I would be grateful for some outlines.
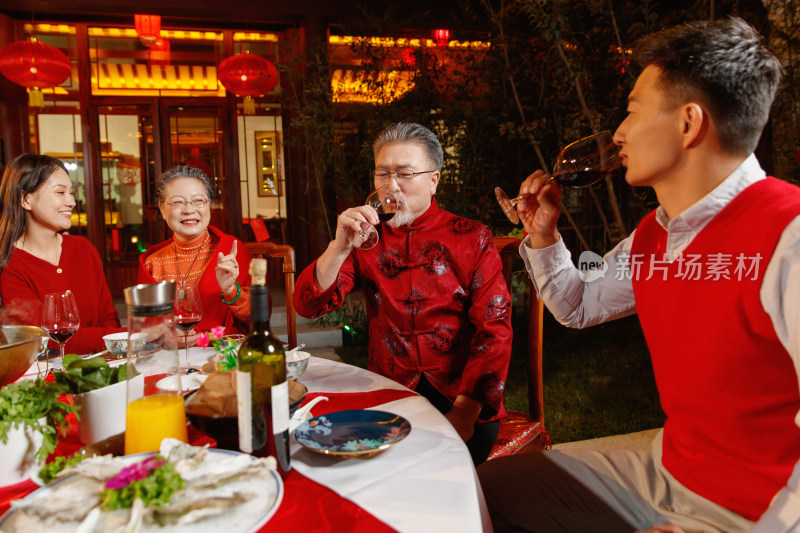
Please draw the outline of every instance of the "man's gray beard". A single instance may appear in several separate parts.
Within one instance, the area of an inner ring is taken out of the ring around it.
[[[399,210],[395,212],[395,214],[388,222],[387,220],[387,225],[394,228],[398,228],[412,223],[416,217],[415,218],[414,214],[407,210],[405,204],[402,204]]]

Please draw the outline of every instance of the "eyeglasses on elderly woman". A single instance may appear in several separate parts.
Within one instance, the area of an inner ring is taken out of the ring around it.
[[[210,201],[206,198],[196,198],[189,201],[179,200],[175,200],[168,202],[166,201],[161,203],[170,207],[174,210],[181,210],[185,209],[189,204],[196,209],[201,209],[207,206]]]

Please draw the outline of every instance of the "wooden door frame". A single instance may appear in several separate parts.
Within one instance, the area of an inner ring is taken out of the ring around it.
[[[227,192],[225,207],[223,211],[226,227],[220,229],[226,233],[240,238],[242,237],[241,188],[239,181],[238,148],[238,132],[235,114],[231,112],[231,99],[216,97],[164,97],[159,99],[160,130],[166,135],[169,131],[169,107],[183,106],[187,108],[210,107],[217,108],[219,125],[223,132],[221,146],[225,188]],[[165,165],[171,160],[170,147],[170,141],[161,143],[162,151],[162,160]]]

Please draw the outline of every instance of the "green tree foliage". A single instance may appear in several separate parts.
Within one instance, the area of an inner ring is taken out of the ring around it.
[[[331,187],[339,200],[328,216],[333,217],[344,207],[362,202],[370,188],[368,175],[373,163],[371,143],[376,133],[389,123],[403,120],[424,123],[439,136],[447,155],[437,199],[444,208],[488,224],[500,235],[512,229],[493,198],[496,185],[514,194],[522,180],[538,168],[550,169],[561,146],[595,131],[614,129],[625,116],[628,95],[638,73],[629,53],[637,38],[688,19],[740,15],[764,31],[767,11],[759,0],[657,2],[653,0],[476,0],[464,3],[457,25],[467,29],[454,32],[453,39],[490,41],[491,45],[487,50],[411,48],[413,67],[400,58],[398,49],[377,45],[368,39],[355,40],[350,49],[364,73],[365,85],[380,104],[335,104],[330,117],[334,123],[324,187]],[[633,189],[625,183],[623,170],[614,172],[606,187],[596,186],[589,190],[565,191],[564,200],[566,215],[562,220],[562,233],[574,252],[586,247],[601,252],[611,247],[656,205],[652,190]],[[397,11],[375,13],[366,8],[359,27],[343,28],[344,35],[419,37],[401,28],[418,27],[413,15]],[[415,87],[396,101],[381,100],[386,79],[374,74],[392,69],[409,70]],[[327,119],[307,112],[303,118]]]

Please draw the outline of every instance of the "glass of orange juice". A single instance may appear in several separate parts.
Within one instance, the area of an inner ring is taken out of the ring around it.
[[[128,326],[127,395],[125,443],[125,455],[146,452],[158,452],[162,439],[170,437],[187,442],[187,431],[173,312],[175,293],[175,282],[166,281],[158,283],[137,285],[124,290],[128,311]]]

